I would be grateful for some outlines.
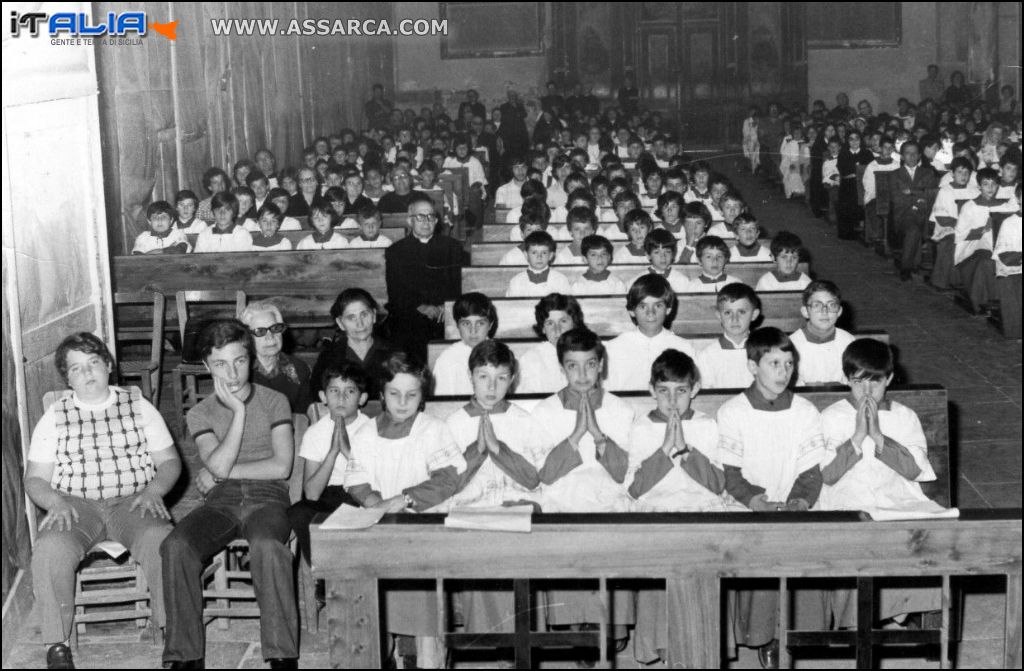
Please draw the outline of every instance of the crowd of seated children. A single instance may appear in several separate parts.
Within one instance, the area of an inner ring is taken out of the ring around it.
[[[577,265],[586,262],[582,248],[582,241],[585,237],[593,235],[597,232],[597,220],[593,208],[578,206],[569,210],[566,216],[566,229],[568,230],[570,239],[568,244],[563,245],[554,258],[552,263],[558,265]]]
[[[580,277],[573,282],[570,288],[570,293],[575,296],[596,295],[616,295],[626,293],[625,285],[620,279],[612,275],[608,267],[612,260],[613,247],[610,241],[599,235],[588,235],[581,241],[581,248],[587,267]]]
[[[434,393],[439,396],[458,395],[466,396],[472,393],[472,384],[467,363],[473,349],[483,341],[493,338],[498,326],[497,312],[491,300],[480,292],[471,292],[462,295],[453,303],[452,314],[459,332],[460,339],[445,349],[436,360],[432,373],[434,381]]]
[[[756,291],[802,291],[811,281],[810,277],[798,269],[803,248],[801,239],[794,234],[787,231],[781,231],[772,238],[769,248],[775,268],[762,276],[756,286]]]
[[[549,230],[550,209],[541,197],[532,197],[524,201],[521,207],[521,214],[518,220],[518,226],[512,228],[519,234],[519,244],[504,255],[499,261],[499,265],[527,265],[527,257],[525,247],[522,241],[535,231],[548,231],[554,239],[556,234],[555,229],[561,227],[554,227]]]
[[[717,295],[715,311],[722,328],[722,335],[704,347],[695,357],[701,374],[701,384],[704,389],[727,388],[745,388],[750,386],[752,379],[747,363],[745,346],[753,324],[759,321],[761,314],[761,300],[755,291],[742,282],[724,285]]]
[[[934,228],[931,239],[934,243],[934,262],[929,281],[932,286],[942,290],[949,289],[960,284],[954,261],[955,251],[955,233],[957,221],[964,204],[980,196],[976,181],[972,180],[975,168],[967,157],[956,157],[949,163],[951,180],[939,189],[929,218]]]
[[[556,252],[556,243],[546,231],[534,231],[527,236],[523,243],[527,259],[527,269],[511,278],[505,297],[544,296],[553,293],[569,293],[570,285],[566,275],[550,267]]]
[[[967,294],[972,310],[976,313],[987,313],[993,310],[993,303],[996,299],[995,288],[996,271],[993,256],[994,240],[1002,221],[1017,209],[1017,203],[1005,198],[998,197],[999,183],[999,172],[991,168],[983,168],[977,171],[977,184],[981,195],[964,203],[958,215],[954,232],[954,255],[953,260],[959,279]]]
[[[626,296],[626,309],[636,329],[622,333],[606,344],[607,362],[606,387],[611,391],[641,391],[647,386],[650,364],[665,350],[674,349],[693,356],[694,350],[691,344],[671,331],[671,324],[675,317],[678,306],[678,298],[667,280],[659,274],[646,274],[635,280]]]

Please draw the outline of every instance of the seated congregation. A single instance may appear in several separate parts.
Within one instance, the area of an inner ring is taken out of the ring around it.
[[[186,412],[187,440],[194,441],[201,468],[192,477],[204,503],[173,523],[164,500],[180,478],[181,460],[160,414],[136,388],[113,386],[114,358],[94,335],[70,335],[55,353],[58,370],[72,391],[48,409],[33,433],[25,490],[46,511],[32,561],[50,668],[70,668],[76,569],[88,548],[105,539],[123,544],[146,573],[154,624],[164,630],[163,662],[170,668],[205,668],[204,566],[227,545],[245,539],[260,618],[261,652],[272,668],[295,668],[300,652],[299,577],[317,561],[309,530],[344,504],[402,514],[526,504],[543,513],[772,513],[919,508],[934,498],[949,506],[945,449],[935,456],[918,413],[888,396],[897,366],[886,336],[845,331],[841,287],[812,275],[802,240],[787,230],[767,231],[725,176],[681,153],[678,141],[646,114],[625,122],[578,115],[558,122],[566,134],[537,138],[526,152],[498,156],[446,117],[418,118],[392,136],[378,128],[317,139],[303,157],[303,168],[278,170],[270,150],[204,175],[204,200],[188,189],[152,205],[131,254],[152,256],[150,283],[165,293],[205,287],[160,285],[161,271],[187,254],[258,255],[270,267],[317,265],[310,258],[333,255],[341,274],[322,280],[334,299],[318,301],[316,290],[262,295],[258,277],[218,283],[251,301],[237,319],[212,319],[199,332],[194,346],[213,391]],[[387,647],[399,667],[445,668],[453,658],[439,629],[436,591],[386,589],[384,630],[396,637]],[[638,663],[663,661],[669,635],[664,589],[617,589],[609,646],[631,645]],[[756,650],[765,667],[778,665],[779,591],[739,584],[726,595],[733,642]],[[594,630],[604,617],[602,599],[592,589],[558,585],[541,590],[537,626],[554,630]],[[515,619],[512,590],[465,589],[445,596],[465,632],[508,631]],[[838,584],[814,591],[798,604],[798,619],[817,629],[854,627],[852,592]],[[925,619],[942,604],[939,589],[883,589],[878,617],[894,627]],[[302,299],[325,315],[293,355],[281,351]],[[1020,269],[1020,212],[995,237],[999,263]],[[344,273],[384,250],[383,286],[354,286]],[[963,238],[972,242],[992,234],[984,216]],[[438,187],[444,173],[466,176],[465,188]],[[829,387],[825,405],[807,398],[819,386]],[[698,408],[709,395],[717,400],[713,413]],[[688,323],[698,309],[708,327]],[[994,182],[979,173],[981,195]],[[457,231],[472,236],[468,253]]]

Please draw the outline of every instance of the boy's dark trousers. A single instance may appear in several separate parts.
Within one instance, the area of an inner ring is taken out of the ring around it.
[[[164,570],[163,579],[167,625],[163,658],[165,662],[195,660],[205,657],[205,626],[203,617],[202,570],[207,561],[233,540],[243,538],[249,542],[250,566],[256,599],[261,613],[260,620],[262,653],[265,659],[289,659],[298,657],[298,616],[293,577],[293,556],[286,544],[291,530],[287,516],[289,504],[288,491],[284,481],[228,480],[217,485],[208,493],[205,504],[187,515],[163,542],[160,551]]]
[[[1022,274],[1016,274],[1005,277],[996,278],[997,291],[1000,303],[1000,310],[1004,337],[1008,339],[1021,339],[1021,314],[1022,296],[1021,292],[1022,282]]]
[[[318,500],[311,500],[304,498],[290,507],[287,512],[288,520],[297,538],[300,560],[311,563],[310,524],[323,522],[326,518],[343,504],[354,506],[360,505],[339,485],[328,485],[324,490]]]
[[[900,265],[900,270],[910,272],[918,269],[921,263],[922,245],[927,214],[921,214],[922,210],[910,210],[896,220],[895,225],[897,236],[901,246]]]

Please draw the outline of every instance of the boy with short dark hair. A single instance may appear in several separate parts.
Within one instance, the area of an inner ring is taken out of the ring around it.
[[[356,505],[355,501],[343,490],[344,478],[351,451],[350,436],[372,420],[361,411],[367,400],[367,376],[362,367],[354,362],[344,362],[340,365],[326,367],[321,378],[320,402],[326,404],[327,413],[304,432],[299,450],[303,465],[303,498],[288,509],[288,519],[296,535],[300,560],[310,564],[310,544],[309,527],[311,523],[321,522],[343,504]]]
[[[391,246],[393,240],[380,234],[382,223],[382,216],[376,206],[366,198],[366,204],[357,211],[356,218],[360,233],[349,240],[348,247],[353,249],[368,248],[387,248]]]
[[[811,402],[793,393],[789,388],[799,357],[795,346],[781,330],[768,327],[753,331],[746,342],[747,366],[755,381],[750,387],[721,406],[716,417],[720,436],[719,455],[725,474],[725,489],[735,500],[753,511],[806,511],[816,504],[822,485],[820,463],[825,452],[819,413]],[[737,592],[735,637],[738,644],[758,649],[763,666],[777,651],[776,633],[778,614],[778,590],[741,590]]]
[[[712,214],[702,202],[694,201],[685,204],[681,215],[685,237],[685,243],[679,254],[678,262],[682,264],[697,263],[696,243],[706,235],[712,224]]]
[[[551,210],[541,198],[530,198],[522,204],[522,213],[519,219],[518,227],[513,230],[520,233],[518,245],[506,252],[499,261],[499,265],[527,265],[527,257],[525,244],[521,241],[536,231],[548,231],[555,238],[555,230],[549,231],[548,222]]]
[[[801,239],[796,235],[787,231],[781,231],[771,240],[770,249],[775,268],[759,278],[756,288],[758,292],[793,291],[801,291],[811,282],[811,278],[798,269],[803,248]]]
[[[848,345],[856,339],[852,334],[835,326],[843,311],[841,294],[837,285],[827,280],[818,280],[810,283],[803,291],[801,313],[806,321],[805,326],[789,336],[800,355],[798,385],[845,384],[841,365],[842,355]]]
[[[653,230],[654,226],[651,216],[644,209],[635,209],[627,212],[623,222],[629,240],[627,244],[620,247],[614,251],[613,262],[622,264],[633,263],[644,263],[648,261],[647,253],[644,248],[644,243],[648,234]]]
[[[569,293],[570,285],[566,276],[550,267],[552,260],[555,256],[556,243],[546,231],[535,231],[528,235],[524,243],[527,259],[527,269],[512,278],[505,297],[537,296],[541,297],[553,293]]]
[[[740,280],[726,273],[726,267],[730,259],[730,249],[723,239],[716,236],[706,235],[697,242],[695,248],[696,260],[701,270],[700,274],[690,280],[685,290],[690,293],[717,293],[722,287]]]
[[[553,263],[559,265],[577,265],[586,262],[582,247],[583,239],[596,233],[597,220],[593,210],[586,207],[573,207],[568,213],[566,220],[566,228],[569,234],[571,241],[561,249],[555,257]]]
[[[773,261],[771,253],[759,240],[761,229],[756,218],[750,212],[743,212],[736,216],[734,221],[735,227],[735,234],[737,241],[734,249],[735,253],[730,255],[730,261],[737,263],[764,263]]]
[[[211,207],[213,215],[213,224],[198,235],[194,249],[194,253],[241,251],[249,251],[252,247],[252,236],[243,227],[236,224],[238,214],[239,202],[230,192],[224,191],[215,194],[211,200]]]
[[[596,235],[591,235],[584,237],[581,244],[582,252],[587,264],[587,270],[571,285],[570,292],[574,296],[595,295],[611,295],[624,294],[626,290],[623,282],[612,274],[608,267],[612,260],[613,248],[612,243],[602,236]]]
[[[495,194],[495,207],[513,209],[521,206],[523,201],[520,191],[527,179],[527,164],[524,156],[518,155],[513,157],[510,163],[512,174],[512,179],[499,187]]]
[[[176,212],[176,216],[174,226],[187,234],[197,234],[207,229],[210,225],[197,216],[198,199],[195,193],[190,190],[181,190],[176,193],[174,204]]]
[[[672,267],[678,248],[678,241],[671,233],[663,229],[654,229],[647,236],[644,242],[644,248],[649,261],[649,267],[633,280],[633,284],[641,277],[649,273],[661,276],[667,281],[675,293],[684,293],[689,289],[690,281],[688,277]]]
[[[678,306],[678,299],[668,281],[660,275],[646,274],[635,280],[626,296],[626,310],[637,329],[624,332],[606,344],[608,372],[606,386],[611,391],[636,391],[644,389],[648,383],[647,373],[652,362],[666,349],[675,349],[693,357],[694,347],[686,340],[672,332],[670,328]]]
[[[956,224],[963,205],[981,195],[976,183],[972,183],[973,166],[969,159],[962,157],[955,157],[950,164],[952,181],[939,189],[929,218],[934,227],[931,239],[935,244],[935,259],[929,282],[936,288],[946,290],[960,283],[959,277],[954,265]]]
[[[178,254],[190,252],[191,248],[182,229],[173,227],[175,210],[167,201],[155,201],[148,206],[146,212],[147,220],[150,230],[137,235],[131,254]]]
[[[703,387],[707,389],[724,388],[747,388],[753,379],[747,366],[745,345],[750,333],[752,324],[758,321],[761,311],[761,302],[756,292],[747,285],[740,283],[732,283],[724,286],[718,293],[716,304],[716,312],[722,327],[722,335],[699,352],[696,358],[701,374]]]
[[[459,332],[460,340],[450,345],[440,354],[433,367],[434,393],[439,396],[459,395],[468,396],[473,392],[468,363],[472,350],[481,342],[493,338],[498,326],[497,312],[491,300],[480,292],[470,292],[462,295],[453,303],[452,314]]]

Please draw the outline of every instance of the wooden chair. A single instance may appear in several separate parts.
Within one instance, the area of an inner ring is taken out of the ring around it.
[[[216,620],[220,629],[228,629],[231,619],[244,618],[260,618],[260,612],[252,582],[251,572],[246,568],[249,545],[247,541],[240,539],[231,542],[215,556],[203,574],[204,589],[203,593],[204,603],[203,616],[206,623]]]
[[[203,363],[191,363],[183,361],[172,372],[175,412],[175,420],[178,426],[179,436],[185,436],[187,431],[184,416],[188,409],[195,406],[201,399],[198,389],[198,377],[210,374]],[[178,327],[184,352],[190,305],[201,304],[218,304],[222,306],[230,304],[234,306],[234,317],[239,317],[246,306],[246,292],[240,291],[178,291],[175,295]]]
[[[152,615],[148,585],[142,568],[131,556],[123,545],[114,541],[100,541],[87,551],[76,575],[74,604],[75,610],[75,625],[72,629],[72,643],[77,648],[79,635],[86,633],[86,625],[95,623],[134,620],[139,628],[147,627]],[[44,410],[71,394],[71,390],[49,391],[43,397]]]
[[[116,343],[150,341],[149,359],[139,360],[124,360],[118,352],[118,372],[121,379],[139,379],[142,394],[158,409],[161,393],[165,298],[160,292],[148,292],[126,293],[118,292],[114,297],[118,321],[116,332]],[[133,323],[127,316],[122,314],[123,307],[151,305],[151,324],[145,327],[140,323]]]

